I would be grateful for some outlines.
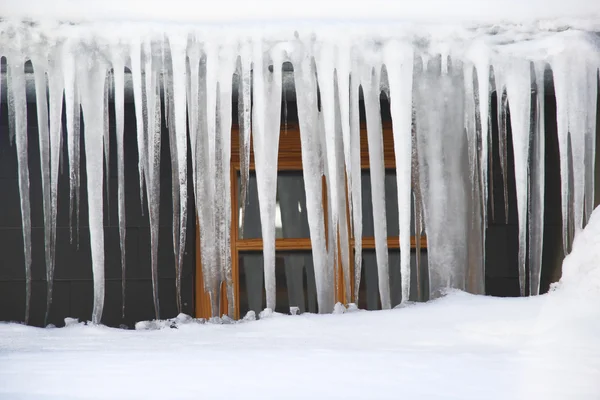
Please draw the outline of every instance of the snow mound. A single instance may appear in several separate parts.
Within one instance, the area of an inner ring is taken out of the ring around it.
[[[169,328],[174,329],[178,329],[180,326],[193,324],[195,325],[199,324],[203,324],[207,321],[202,318],[197,319],[181,312],[177,317],[169,319],[163,320],[142,321],[135,323],[135,330],[159,330]]]
[[[562,277],[558,284],[554,285],[555,290],[563,291],[571,293],[576,296],[587,297],[590,295],[594,297],[600,297],[600,207],[597,207],[592,214],[587,226],[575,236],[572,251],[563,261],[562,272]]]

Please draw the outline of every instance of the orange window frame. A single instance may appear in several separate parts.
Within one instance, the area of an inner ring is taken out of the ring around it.
[[[240,169],[239,127],[235,124],[232,128],[231,149],[231,202],[232,206],[231,245],[232,274],[236,303],[234,308],[236,320],[240,318],[239,301],[239,253],[246,251],[263,251],[263,239],[240,239],[238,231],[239,224],[238,217],[238,184],[237,175]],[[298,124],[289,122],[281,128],[278,159],[278,171],[302,171],[302,164],[300,138],[300,132]],[[208,294],[204,290],[200,250],[199,227],[197,223],[196,237],[195,316],[205,318],[210,317],[210,303]],[[394,147],[391,123],[383,123],[384,164],[386,169],[395,169]],[[278,238],[275,242],[276,251],[311,250],[311,238]],[[345,288],[341,262],[341,249],[338,247],[338,262],[336,269],[335,278],[337,283],[336,301],[345,302]],[[366,128],[361,125],[361,169],[369,169],[369,161]],[[325,231],[327,235],[327,195],[325,179],[323,177],[323,204],[325,219]],[[375,237],[365,237],[362,241],[363,250],[375,249]],[[397,236],[389,236],[387,240],[389,249],[399,249],[399,241]],[[221,288],[221,310],[227,310],[226,288],[224,284]],[[254,170],[254,156],[251,144],[250,157],[250,170]],[[422,236],[420,242],[421,249],[427,249],[426,237]],[[349,255],[353,254],[354,240],[350,232],[350,249]],[[416,239],[413,235],[411,239],[411,248],[416,249]],[[354,286],[354,279],[349,279],[352,293],[357,290]],[[350,265],[352,277],[353,275],[353,257],[351,255]],[[348,193],[346,193],[346,203],[348,204]],[[348,205],[345,211],[349,213]],[[348,224],[350,219],[348,214]]]

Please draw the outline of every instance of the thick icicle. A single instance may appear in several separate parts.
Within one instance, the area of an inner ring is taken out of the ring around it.
[[[381,71],[380,67],[373,67],[367,64],[362,66],[361,77],[361,84],[363,88],[366,116],[371,186],[371,193],[373,208],[374,231],[378,274],[379,289],[382,309],[391,309],[391,301],[389,283],[389,272],[387,238],[387,226],[385,202],[385,174],[383,154],[383,143],[380,101],[380,87]]]
[[[103,216],[103,162],[104,106],[104,88],[107,68],[103,63],[100,55],[93,53],[82,55],[82,59],[77,61],[81,95],[81,103],[85,124],[84,132],[86,163],[89,223],[94,287],[94,298],[92,316],[92,323],[99,324],[101,320],[104,303],[105,288],[104,271],[104,239]]]
[[[77,234],[79,231],[79,208],[80,178],[80,100],[76,81],[75,60],[73,51],[67,44],[63,48],[63,61],[62,61],[65,90],[66,123],[67,133],[67,140],[69,164],[69,182],[70,192],[69,211],[70,241],[73,242],[73,223],[72,219],[74,211],[76,215]]]
[[[177,272],[180,255],[180,212],[179,167],[178,163],[176,131],[172,125],[174,106],[174,100],[172,95],[173,85],[173,74],[172,65],[166,65],[165,59],[167,50],[163,44],[162,55],[163,69],[165,121],[172,121],[167,123],[169,138],[169,146],[171,166],[171,179],[172,215],[172,232],[174,263]],[[197,132],[198,118],[198,68],[199,58],[189,51],[189,69],[187,95],[189,96],[188,101],[188,115],[190,131],[190,139],[192,162],[194,166],[196,154],[195,148]],[[197,176],[196,168],[192,168],[193,173],[192,180],[195,188]],[[178,310],[181,309],[179,296],[177,296],[178,304]],[[200,207],[196,195],[196,208]]]
[[[118,191],[118,215],[121,261],[122,301],[122,316],[124,319],[125,313],[125,299],[126,277],[126,250],[125,246],[126,232],[125,188],[124,171],[124,88],[125,84],[124,77],[124,71],[125,67],[123,54],[118,52],[113,55],[112,60],[114,75],[114,101],[116,125],[117,157]]]
[[[329,313],[333,308],[334,303],[333,280],[333,269],[328,267],[327,260],[324,219],[322,201],[322,174],[320,162],[320,139],[318,133],[317,83],[310,53],[300,44],[301,51],[294,55],[294,77],[295,81],[302,153],[303,175],[305,184],[307,213],[311,240],[318,305],[320,313]]]
[[[28,156],[27,114],[26,91],[26,84],[24,70],[24,60],[18,55],[7,55],[7,82],[8,90],[7,94],[8,100],[9,112],[14,118],[9,117],[9,130],[15,138],[18,164],[18,177],[20,197],[20,205],[22,220],[26,286],[26,294],[25,323],[27,324],[29,320],[31,291],[31,264],[32,260],[31,243],[30,183],[29,179]]]
[[[510,107],[510,114],[513,144],[515,177],[519,226],[519,283],[521,296],[525,295],[526,274],[527,218],[529,191],[529,167],[531,92],[531,69],[529,60],[511,60],[503,72],[506,77],[506,86],[508,99]]]
[[[250,142],[251,114],[251,64],[252,60],[249,45],[243,45],[241,49],[240,60],[240,70],[238,92],[238,116],[239,138],[240,170],[240,180],[241,194],[240,203],[241,207],[239,235],[242,239],[244,236],[244,224],[246,208],[249,176]]]
[[[315,59],[317,68],[318,86],[320,91],[321,107],[321,112],[323,116],[326,159],[326,176],[327,182],[328,202],[330,203],[331,211],[328,215],[329,222],[328,227],[331,228],[330,244],[329,251],[333,257],[333,261],[332,265],[337,266],[339,237],[338,234],[340,215],[340,197],[344,193],[343,182],[339,181],[338,167],[339,168],[338,154],[336,150],[337,135],[336,126],[336,115],[334,61],[334,49],[330,46],[322,45]]]
[[[220,282],[217,261],[214,212],[212,207],[203,207],[202,204],[214,204],[214,165],[210,165],[209,154],[208,112],[216,113],[216,109],[209,110],[207,102],[207,57],[206,53],[201,54],[193,48],[188,48],[188,55],[190,62],[190,69],[192,86],[190,91],[192,98],[189,103],[198,118],[192,118],[190,129],[190,137],[195,136],[191,143],[195,143],[196,150],[192,154],[192,161],[193,167],[196,171],[196,184],[195,191],[199,222],[200,246],[202,261],[202,269],[205,292],[209,294],[211,305],[211,315],[216,318],[219,313],[218,291]],[[199,81],[195,78],[199,72]],[[194,68],[199,65],[199,69]]]
[[[340,88],[336,78],[335,94],[335,129],[336,131],[334,143],[337,163],[337,176],[338,208],[339,212],[338,216],[339,254],[342,269],[343,289],[344,302],[347,304],[351,303],[350,253],[349,218],[347,211],[347,198],[345,165],[344,158],[345,160],[343,141],[342,121],[339,92]],[[348,85],[342,90],[348,91]]]
[[[50,55],[50,60],[48,73],[49,93],[50,140],[50,174],[51,196],[51,239],[50,258],[48,261],[48,268],[49,272],[47,275],[48,283],[46,320],[49,314],[50,307],[52,300],[52,282],[54,275],[54,271],[56,255],[56,231],[58,208],[58,182],[62,144],[62,114],[64,83],[62,72],[61,57],[56,53]]]
[[[253,117],[252,126],[259,204],[260,208],[262,233],[266,299],[266,307],[275,310],[276,302],[275,259],[275,225],[276,203],[277,169],[279,142],[281,105],[282,69],[283,57],[282,50],[276,47],[271,49],[269,53],[270,58],[264,59],[262,43],[255,43],[253,54],[254,58],[253,93]],[[271,61],[273,66],[273,72],[269,71],[268,66]]]
[[[186,59],[186,38],[183,36],[173,35],[169,37],[171,53],[173,76],[174,122],[174,126],[170,129],[175,129],[175,133],[177,146],[177,154],[179,170],[180,212],[179,231],[180,235],[179,242],[179,265],[182,265],[182,258],[185,250],[187,227],[187,138],[186,111],[186,84],[187,80]]]
[[[54,268],[51,248],[53,248],[52,222],[50,160],[50,142],[47,86],[47,80],[46,76],[48,67],[47,55],[33,58],[32,62],[34,69],[34,74],[36,97],[36,105],[38,125],[38,136],[40,152],[40,165],[42,185],[42,201],[44,217],[44,234],[47,290],[47,304],[45,318],[45,324],[47,324],[49,311],[52,295]]]
[[[231,235],[230,237],[232,219],[231,214],[232,207],[231,200],[231,181],[230,177],[231,159],[231,138],[232,116],[232,78],[235,67],[236,57],[228,46],[223,46],[220,53],[219,66],[219,94],[218,121],[221,150],[220,165],[216,166],[221,172],[222,177],[219,183],[219,200],[223,212],[219,216],[220,229],[222,233],[222,238],[219,244],[223,279],[226,283],[228,306],[227,314],[232,318],[234,317],[235,305],[233,278],[231,264]],[[181,265],[178,278],[181,282]],[[183,257],[179,262],[183,264]]]
[[[464,117],[464,77],[461,63],[454,61],[448,65],[448,74],[441,74],[441,66],[439,57],[430,60],[426,70],[417,74],[415,81],[415,99],[417,135],[417,142],[420,170],[420,183],[423,194],[423,208],[428,244],[428,265],[430,298],[436,298],[446,287],[465,289],[467,258],[467,247],[464,239],[467,234],[467,208],[466,204],[467,176],[464,157],[466,143]]]
[[[586,215],[592,210],[594,192],[593,188],[595,161],[594,157],[595,147],[595,135],[597,92],[597,49],[589,44],[585,43],[575,47],[571,44],[566,45],[564,50],[552,58],[551,63],[553,72],[557,107],[557,118],[561,173],[561,194],[563,225],[563,244],[566,254],[570,251],[571,239],[568,227],[573,226],[576,234],[580,231],[587,221]],[[573,170],[569,171],[568,157],[572,158]],[[567,149],[567,144],[570,138],[571,144],[571,153]],[[571,184],[573,188],[572,194],[569,188]],[[572,212],[573,222],[569,217]],[[569,182],[572,174],[573,182]]]
[[[159,61],[156,56],[155,45],[151,42],[145,42],[144,46],[145,70],[145,83],[146,105],[145,109],[146,113],[145,129],[146,137],[145,147],[148,152],[145,168],[145,174],[150,223],[151,247],[151,270],[153,289],[153,298],[156,319],[160,319],[160,309],[158,293],[158,252],[160,197],[160,164],[161,142],[161,117],[160,102]]]
[[[540,284],[542,264],[543,237],[544,227],[544,202],[545,180],[545,104],[544,75],[546,62],[536,62],[535,67],[536,108],[534,115],[533,137],[531,141],[533,147],[531,152],[530,191],[530,200],[529,221],[528,225],[529,231],[529,256],[528,260],[529,270],[529,295],[538,295],[540,290]]]
[[[411,172],[412,150],[412,93],[413,71],[413,49],[393,43],[385,50],[385,61],[387,69],[390,91],[390,106],[393,124],[394,148],[396,168],[399,226],[400,230],[401,282],[402,299],[403,303],[409,300],[410,290],[410,274],[411,246],[410,242],[411,208]]]

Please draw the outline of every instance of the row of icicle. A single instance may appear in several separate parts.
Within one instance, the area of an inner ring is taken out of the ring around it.
[[[598,52],[567,51],[538,62],[491,52],[474,60],[446,54],[429,56],[416,52],[410,44],[391,41],[374,53],[355,47],[311,40],[269,44],[255,39],[220,45],[185,36],[172,35],[160,40],[134,40],[107,47],[81,42],[23,44],[21,48],[0,43],[0,54],[6,57],[10,133],[15,139],[18,158],[26,276],[26,322],[30,311],[31,273],[31,243],[25,62],[32,62],[35,84],[43,194],[45,253],[48,288],[46,318],[50,309],[55,260],[58,175],[62,148],[62,113],[66,113],[70,190],[70,216],[79,216],[80,134],[84,136],[94,288],[93,323],[101,323],[104,297],[103,172],[108,175],[109,134],[108,111],[110,93],[114,97],[118,166],[118,207],[124,314],[125,306],[124,92],[126,70],[130,70],[135,107],[141,197],[146,196],[151,230],[151,265],[155,314],[159,318],[158,280],[157,269],[162,110],[168,127],[172,176],[173,238],[178,308],[181,312],[181,273],[186,241],[188,185],[188,143],[190,147],[195,206],[199,223],[204,288],[210,296],[212,315],[233,314],[235,304],[230,251],[231,205],[230,167],[232,94],[237,91],[241,163],[241,204],[245,205],[249,172],[250,136],[252,131],[262,231],[267,308],[275,309],[275,230],[277,162],[282,96],[282,63],[292,62],[301,137],[303,172],[320,313],[332,311],[334,303],[334,273],[339,247],[347,303],[358,302],[358,289],[351,297],[350,280],[359,288],[362,262],[362,218],[359,102],[361,89],[366,116],[379,288],[382,308],[390,308],[382,130],[380,99],[382,90],[389,99],[392,116],[400,231],[402,303],[409,299],[411,202],[415,201],[415,234],[427,232],[430,293],[418,297],[434,297],[447,286],[484,294],[485,239],[491,156],[491,94],[497,92],[499,147],[507,217],[507,130],[511,126],[519,226],[519,283],[522,296],[529,280],[529,295],[539,294],[544,214],[544,75],[549,65],[554,77],[561,167],[563,235],[565,249],[587,220],[593,208]],[[321,176],[327,178],[328,236],[325,232]],[[350,274],[349,227],[354,238],[354,278]],[[221,285],[226,284],[229,310],[219,310]],[[81,130],[80,109],[86,126]],[[350,210],[346,214],[346,190]]]

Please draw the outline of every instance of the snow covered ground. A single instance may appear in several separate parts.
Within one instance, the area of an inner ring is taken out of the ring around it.
[[[562,280],[549,294],[527,298],[496,298],[453,292],[433,302],[378,312],[358,311],[329,315],[273,316],[259,320],[232,324],[200,324],[193,320],[179,321],[175,330],[165,324],[163,329],[125,330],[71,323],[65,328],[43,329],[8,323],[0,324],[0,399],[91,399],[282,398],[442,399],[600,399],[600,269],[598,263],[600,248],[600,210],[595,210],[587,228],[576,237],[572,253],[564,260]],[[138,323],[139,328],[158,327],[160,322]]]
[[[600,307],[586,298],[567,297],[561,290],[535,298],[500,299],[455,292],[437,301],[389,311],[370,312],[360,311],[337,315],[274,316],[257,321],[226,325],[187,323],[173,329],[128,331],[98,326],[74,325],[66,328],[42,329],[13,324],[0,324],[0,399],[78,399],[281,398],[439,399],[598,399],[600,392]]]

